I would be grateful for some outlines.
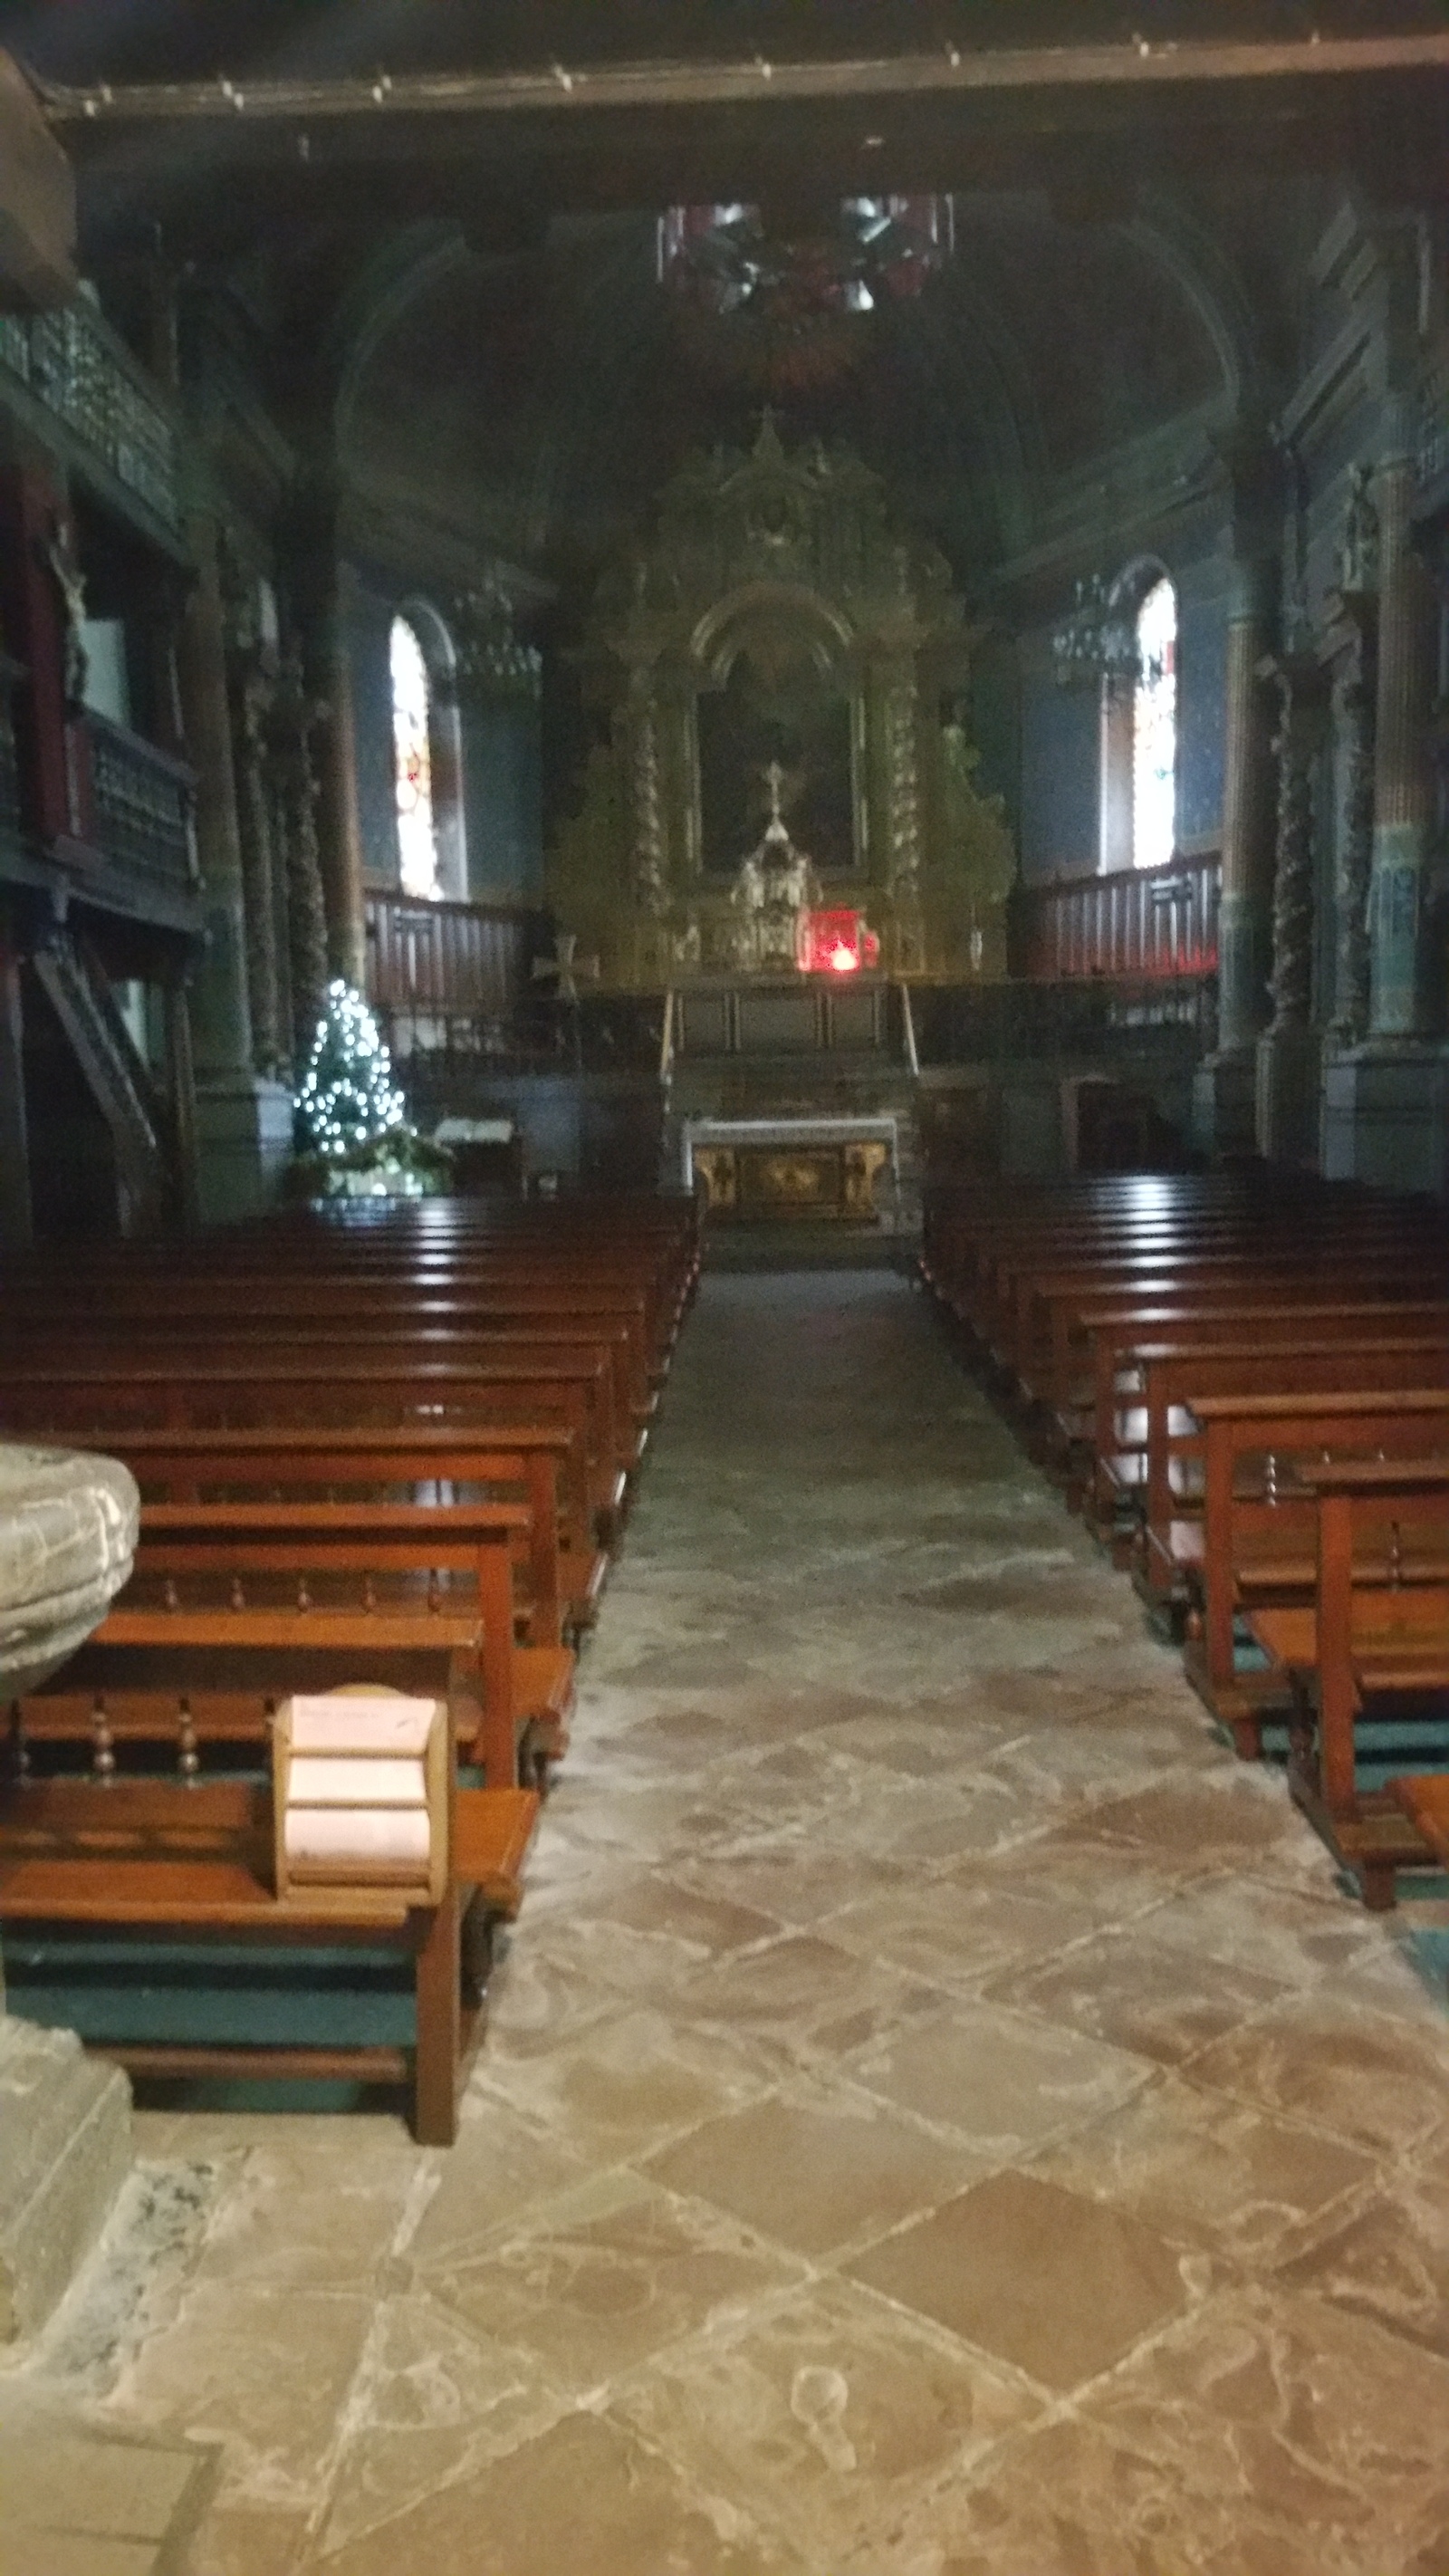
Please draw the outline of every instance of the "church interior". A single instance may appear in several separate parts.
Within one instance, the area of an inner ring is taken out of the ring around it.
[[[0,2576],[1449,2576],[1449,18],[1433,0],[268,0],[0,1]]]

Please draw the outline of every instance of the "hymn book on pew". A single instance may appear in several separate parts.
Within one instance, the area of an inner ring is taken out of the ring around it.
[[[372,1886],[389,1895],[415,1894],[419,1902],[440,1903],[448,1885],[451,1753],[446,1703],[401,1695],[383,1687],[352,1686],[326,1695],[294,1696],[278,1708],[273,1733],[276,1890],[279,1897],[329,1886],[355,1891]]]

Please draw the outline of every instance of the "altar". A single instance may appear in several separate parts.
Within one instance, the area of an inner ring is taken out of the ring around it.
[[[899,1121],[891,1114],[854,1117],[809,1116],[742,1119],[702,1118],[684,1120],[681,1130],[683,1186],[703,1191],[706,1215],[736,1222],[813,1218],[877,1225],[883,1214],[876,1192],[888,1172],[897,1214],[900,1190]]]

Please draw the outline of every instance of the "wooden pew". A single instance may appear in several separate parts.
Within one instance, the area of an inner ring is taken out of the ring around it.
[[[491,1358],[463,1368],[430,1362],[400,1367],[374,1362],[327,1365],[323,1358],[269,1364],[261,1353],[251,1363],[207,1364],[179,1355],[173,1365],[124,1359],[90,1369],[0,1364],[0,1417],[10,1429],[65,1438],[86,1433],[102,1448],[134,1429],[258,1430],[284,1427],[381,1430],[444,1428],[505,1449],[542,1426],[561,1431],[559,1508],[576,1565],[592,1568],[599,1545],[612,1531],[618,1496],[618,1474],[597,1438],[600,1362],[545,1369]]]
[[[1185,1605],[1203,1562],[1202,1531],[1204,1445],[1196,1407],[1208,1397],[1307,1395],[1449,1386],[1449,1339],[1442,1331],[1423,1337],[1371,1339],[1357,1331],[1340,1337],[1243,1347],[1219,1344],[1205,1350],[1197,1342],[1149,1344],[1128,1355],[1141,1386],[1128,1431],[1142,1442],[1144,1511],[1136,1580],[1150,1607]]]
[[[344,1593],[354,1616],[416,1605],[422,1585],[429,1614],[461,1611],[482,1621],[479,1666],[473,1681],[478,1723],[458,1730],[488,1786],[544,1786],[547,1766],[564,1756],[574,1697],[574,1656],[564,1646],[520,1647],[514,1636],[512,1541],[527,1525],[527,1511],[507,1505],[253,1501],[143,1505],[135,1569],[116,1606],[123,1612],[151,1604],[174,1609],[209,1582],[231,1609],[292,1607],[309,1610]]]
[[[159,1341],[199,1356],[240,1356],[259,1349],[277,1358],[307,1355],[320,1345],[355,1350],[360,1358],[466,1360],[474,1353],[546,1359],[596,1349],[607,1353],[612,1381],[612,1437],[620,1465],[628,1472],[638,1465],[657,1398],[637,1312],[559,1305],[551,1315],[520,1295],[506,1301],[442,1300],[367,1299],[354,1306],[314,1283],[285,1307],[277,1297],[227,1279],[225,1302],[194,1309],[185,1288],[167,1287],[163,1303],[154,1291],[135,1311],[116,1298],[72,1312],[53,1299],[47,1311],[26,1310],[10,1300],[0,1312],[0,1360],[95,1364],[118,1352],[142,1356]]]
[[[1233,1293],[1225,1304],[1205,1301],[1200,1291],[1177,1300],[1125,1301],[1120,1295],[1081,1308],[1079,1319],[1088,1354],[1088,1373],[1058,1412],[1059,1454],[1065,1478],[1075,1481],[1093,1526],[1102,1537],[1112,1534],[1123,1503],[1141,1509],[1148,1476],[1142,1373],[1134,1357],[1140,1345],[1192,1345],[1207,1351],[1228,1347],[1292,1349],[1339,1340],[1449,1339],[1449,1303],[1362,1299],[1302,1302],[1291,1293],[1272,1301],[1261,1294],[1246,1304]],[[1134,1456],[1142,1462],[1133,1473],[1125,1463]]]
[[[390,1947],[413,1961],[415,2047],[246,2047],[119,2040],[105,2048],[137,2074],[328,2078],[412,2084],[415,2132],[423,2144],[450,2144],[456,2134],[459,2084],[476,2021],[476,1989],[494,1922],[514,1916],[539,1801],[523,1789],[451,1789],[449,1886],[436,1907],[380,1891],[321,1889],[280,1899],[272,1876],[270,1787],[252,1778],[201,1779],[199,1746],[238,1726],[247,1703],[265,1731],[268,1706],[305,1676],[313,1687],[328,1687],[322,1673],[365,1655],[368,1682],[390,1675],[451,1703],[459,1662],[480,1653],[476,1620],[223,1612],[191,1615],[114,1613],[83,1659],[92,1678],[80,1694],[84,1734],[93,1748],[92,1777],[34,1776],[34,1745],[62,1740],[55,1717],[47,1728],[40,1702],[62,1713],[75,1686],[27,1696],[10,1779],[0,1791],[0,1925],[42,1934],[232,1944],[309,1949]],[[117,1740],[133,1751],[176,1748],[170,1777],[118,1769]],[[474,1992],[465,1998],[464,1911],[475,1918],[468,1960]],[[210,1722],[207,1683],[221,1680],[221,1714]]]
[[[15,1264],[0,1315],[0,1416],[40,1433],[92,1436],[131,1460],[147,1495],[136,1577],[96,1638],[46,1692],[28,1695],[13,1746],[13,1793],[0,1808],[0,1923],[183,1940],[371,1945],[380,1935],[414,1960],[417,2050],[177,2051],[140,2040],[122,2053],[143,2071],[414,2075],[419,2135],[446,2140],[456,2120],[467,1892],[485,1889],[473,1925],[511,1910],[536,1800],[513,1784],[518,1761],[561,1749],[567,1702],[547,1677],[571,1673],[561,1619],[583,1623],[597,1594],[601,1540],[612,1536],[698,1268],[697,1209],[391,1211],[326,1209],[220,1232],[191,1245]],[[266,1744],[270,1698],[358,1678],[369,1676],[430,1689],[441,1656],[459,1755],[484,1768],[485,1789],[453,1777],[455,1881],[437,1908],[364,1909],[280,1900],[265,1871],[266,1797],[254,1779],[199,1777],[204,1753],[248,1760]],[[516,1638],[511,1567],[527,1561],[529,1642]],[[174,1755],[170,1777],[134,1770],[160,1744]],[[423,1499],[483,1487],[477,1504]],[[88,1748],[94,1776],[74,1776]]]
[[[1303,1254],[1262,1244],[1250,1248],[1239,1239],[1235,1248],[1206,1253],[1182,1249],[1170,1260],[1157,1251],[1149,1260],[1129,1255],[1042,1272],[1022,1272],[1017,1279],[1013,1315],[994,1356],[1011,1372],[1027,1403],[1050,1418],[1070,1397],[1082,1373],[1086,1349],[1082,1314],[1093,1301],[1239,1303],[1265,1302],[1281,1295],[1302,1297],[1305,1284]],[[1449,1255],[1436,1248],[1432,1255],[1393,1234],[1365,1240],[1343,1235],[1327,1237],[1321,1249],[1351,1281],[1358,1301],[1403,1299],[1407,1279],[1417,1300],[1449,1299]]]
[[[1449,1694],[1449,1455],[1388,1459],[1305,1461],[1298,1473],[1317,1513],[1315,1594],[1307,1605],[1258,1609],[1249,1616],[1253,1636],[1290,1683],[1295,1703],[1288,1770],[1293,1793],[1337,1856],[1359,1879],[1367,1905],[1378,1910],[1393,1905],[1397,1869],[1434,1866],[1442,1848],[1423,1826],[1437,1813],[1449,1783],[1442,1777],[1402,1779],[1381,1793],[1359,1791],[1355,1731],[1359,1716],[1390,1707],[1397,1719],[1443,1703]]]
[[[1271,1684],[1237,1672],[1233,1623],[1246,1583],[1262,1604],[1284,1589],[1290,1600],[1311,1580],[1317,1505],[1302,1471],[1315,1460],[1432,1454],[1449,1436],[1449,1389],[1429,1388],[1329,1394],[1206,1397],[1192,1408],[1205,1439],[1201,1636],[1190,1632],[1183,1659],[1189,1680],[1247,1758],[1260,1755],[1263,1716],[1279,1703]]]
[[[1280,1206],[1253,1209],[1251,1202],[1204,1211],[1190,1206],[1142,1221],[1111,1212],[1089,1226],[1003,1224],[959,1254],[956,1276],[933,1272],[934,1284],[1000,1362],[1020,1372],[1023,1364],[1044,1365],[1030,1318],[1032,1299],[1048,1281],[1064,1296],[1105,1283],[1114,1276],[1142,1277],[1159,1272],[1164,1285],[1190,1261],[1209,1272],[1245,1258],[1260,1269],[1278,1267],[1302,1279],[1303,1244],[1314,1237],[1350,1243],[1361,1258],[1376,1244],[1397,1249],[1412,1241],[1429,1257],[1441,1257],[1437,1235],[1426,1214],[1407,1202],[1346,1200],[1319,1188],[1307,1212],[1299,1211],[1289,1190],[1289,1222]]]
[[[562,1547],[556,1500],[557,1469],[571,1436],[562,1430],[519,1426],[503,1434],[423,1424],[389,1429],[340,1426],[291,1426],[212,1430],[125,1428],[115,1434],[111,1445],[136,1477],[145,1503],[197,1504],[206,1501],[376,1502],[439,1503],[446,1494],[460,1500],[525,1500],[527,1525],[514,1565],[526,1569],[528,1589],[527,1643],[556,1649],[562,1641],[564,1607],[575,1609],[569,1560]]]

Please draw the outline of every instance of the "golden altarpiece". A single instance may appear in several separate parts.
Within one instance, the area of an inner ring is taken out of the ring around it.
[[[678,990],[703,982],[793,982],[813,965],[904,978],[995,971],[1012,851],[996,807],[974,795],[954,705],[968,685],[971,638],[941,553],[896,520],[881,480],[851,454],[812,443],[788,454],[768,413],[751,453],[719,451],[685,469],[662,495],[653,542],[601,585],[583,658],[587,696],[610,726],[592,761],[582,811],[557,839],[549,881],[559,920],[598,956],[607,989]],[[809,951],[806,914],[859,931],[824,955]]]

